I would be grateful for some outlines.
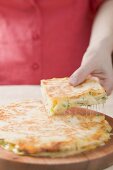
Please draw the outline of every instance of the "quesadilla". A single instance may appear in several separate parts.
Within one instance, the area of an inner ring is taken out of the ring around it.
[[[52,116],[48,116],[42,101],[24,101],[24,102],[9,104],[11,105],[0,107],[0,146],[5,149],[19,155],[23,155],[41,157],[65,157],[73,155],[89,150],[93,149],[99,146],[103,146],[110,138],[110,134],[112,129],[108,122],[105,120],[105,116],[101,113],[81,108],[75,108],[68,110],[66,114]]]
[[[66,110],[73,107],[80,106],[88,106],[100,104],[105,103],[106,99],[107,99],[107,95],[104,88],[101,86],[98,80],[99,79],[93,78],[87,79],[82,83],[79,85],[75,87],[69,84],[69,78],[52,78],[54,79],[41,80],[41,87],[43,99],[47,110],[48,110],[49,115],[51,115],[65,113]]]

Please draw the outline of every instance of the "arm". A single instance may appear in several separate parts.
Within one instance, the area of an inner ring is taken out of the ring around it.
[[[84,53],[83,59],[81,65],[78,70],[75,71],[70,78],[70,83],[75,86],[79,84],[86,79],[87,76],[90,75],[90,74],[99,78],[101,83],[104,87],[106,90],[108,94],[110,94],[113,88],[113,72],[112,68],[111,55],[113,48],[113,0],[106,0],[101,6],[96,16],[93,24],[91,36],[89,46],[87,49],[85,55]]]
[[[91,46],[96,44],[100,44],[101,42],[105,42],[108,48],[112,51],[113,47],[113,0],[105,0],[105,1],[100,8],[96,16],[93,24],[91,36],[90,40],[90,44],[89,45]],[[107,44],[106,42],[107,40]]]

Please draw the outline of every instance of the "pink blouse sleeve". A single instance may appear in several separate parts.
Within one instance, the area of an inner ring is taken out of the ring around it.
[[[94,11],[94,14],[105,0],[91,0],[91,9],[93,13]]]

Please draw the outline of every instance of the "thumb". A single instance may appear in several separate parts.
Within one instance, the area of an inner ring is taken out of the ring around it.
[[[80,66],[71,76],[70,75],[69,81],[71,85],[76,86],[83,82],[90,74],[92,71],[93,70],[89,67],[85,65]]]

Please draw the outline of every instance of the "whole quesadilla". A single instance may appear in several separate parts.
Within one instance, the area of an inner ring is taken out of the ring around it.
[[[97,147],[105,145],[110,138],[111,131],[112,129],[108,122],[105,120],[105,116],[101,113],[81,108],[73,108],[69,110],[64,114],[51,116],[47,116],[47,112],[42,101],[25,101],[21,102],[15,103],[0,107],[0,146],[3,148],[16,154],[40,157],[65,157],[70,156],[96,148]]]

